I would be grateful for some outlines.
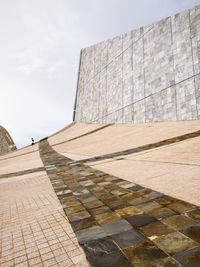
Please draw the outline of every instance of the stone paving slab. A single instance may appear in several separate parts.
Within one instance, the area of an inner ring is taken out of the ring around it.
[[[75,164],[69,159],[57,153],[49,144],[47,140],[40,141],[40,153],[44,166],[54,164],[55,170],[47,170],[48,175],[67,217],[71,220],[71,224],[91,266],[180,266],[184,266],[186,261],[180,253],[187,253],[188,266],[194,265],[198,263],[199,255],[199,250],[193,251],[193,249],[199,248],[200,244],[196,237],[192,233],[196,229],[198,233],[198,227],[189,229],[192,225],[196,226],[199,222],[199,207],[153,190],[108,174],[78,162]],[[177,221],[177,217],[182,219]]]

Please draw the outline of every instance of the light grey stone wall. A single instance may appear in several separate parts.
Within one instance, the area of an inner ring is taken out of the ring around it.
[[[193,120],[200,119],[200,5],[191,9],[138,29],[132,31],[84,49],[82,49],[81,55],[75,113],[75,122],[100,123],[140,123],[160,121]]]

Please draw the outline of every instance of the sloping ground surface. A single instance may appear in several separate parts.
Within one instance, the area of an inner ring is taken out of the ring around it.
[[[38,144],[17,151],[0,157],[1,224],[1,266],[79,266],[149,266],[199,266],[200,258],[200,184],[199,179],[200,125],[199,121],[134,125],[105,125],[73,124]],[[87,258],[84,257],[83,249]]]

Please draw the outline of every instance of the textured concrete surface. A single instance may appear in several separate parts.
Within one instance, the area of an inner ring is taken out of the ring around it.
[[[200,21],[200,5],[193,8],[151,24],[86,48],[81,51],[80,71],[75,112],[75,122],[114,123],[138,123],[162,121],[194,120],[200,118],[200,66],[199,57]]]

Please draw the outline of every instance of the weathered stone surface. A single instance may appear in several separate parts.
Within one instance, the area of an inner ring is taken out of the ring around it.
[[[200,38],[200,5],[193,8],[151,24],[113,38],[82,50],[75,118],[75,122],[112,123],[139,123],[159,121],[193,120],[200,118],[199,74],[200,70],[199,42]]]
[[[1,126],[0,127],[0,155],[7,153],[16,149],[15,143],[14,142],[9,134],[6,130],[6,129]]]

